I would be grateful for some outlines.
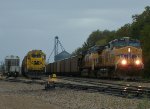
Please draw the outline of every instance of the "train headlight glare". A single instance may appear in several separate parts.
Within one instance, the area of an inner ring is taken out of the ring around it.
[[[128,52],[130,53],[131,52],[131,48],[128,48]]]
[[[136,60],[135,63],[137,65],[139,65],[141,63],[140,60]]]
[[[122,65],[126,65],[127,63],[127,62],[124,58],[121,62]]]

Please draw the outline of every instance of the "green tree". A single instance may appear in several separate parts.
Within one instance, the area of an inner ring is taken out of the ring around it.
[[[145,68],[145,73],[146,75],[144,76],[150,76],[150,43],[149,45],[150,39],[150,25],[145,25],[143,29],[142,31],[141,29],[141,38],[143,53],[143,57]]]
[[[117,29],[116,36],[121,37],[131,37],[131,24],[125,24],[125,25],[118,30]]]
[[[100,40],[102,37],[102,32],[98,30],[97,30],[93,32],[89,35],[89,36],[86,42],[88,45],[88,47],[91,47],[95,45],[96,43],[96,41]]]
[[[131,28],[131,33],[133,38],[139,38],[137,39],[141,38],[138,36],[141,36],[141,33],[140,33],[142,29],[143,29],[145,25],[149,24],[150,26],[150,6],[146,6],[148,7],[145,7],[145,11],[141,14],[140,15],[136,15],[132,16],[133,20],[133,22]]]
[[[126,24],[117,30],[115,31],[104,30],[104,31],[97,30],[92,32],[89,36],[87,40],[82,46],[75,50],[74,54],[77,54],[81,52],[82,51],[89,50],[87,49],[95,45],[104,45],[108,43],[110,41],[116,38],[125,37],[132,37],[132,38],[141,40],[143,52],[143,57],[145,69],[145,72],[146,76],[150,76],[150,43],[149,45],[150,39],[150,6],[146,6],[144,12],[138,15],[138,14],[132,16],[133,20],[134,21],[130,24]]]

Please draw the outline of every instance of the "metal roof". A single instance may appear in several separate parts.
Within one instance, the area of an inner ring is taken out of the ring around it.
[[[64,51],[62,51],[62,52],[55,56],[55,61],[64,60],[62,59],[69,58],[71,56],[68,52]]]

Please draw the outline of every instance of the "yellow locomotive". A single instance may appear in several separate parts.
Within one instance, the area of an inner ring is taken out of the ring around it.
[[[131,39],[128,37],[124,37],[122,38],[113,40],[110,42],[105,46],[95,46],[89,49],[85,55],[83,55],[81,60],[82,60],[80,68],[83,72],[85,70],[89,72],[94,71],[96,76],[99,75],[111,76],[115,77],[114,76],[120,77],[121,76],[140,76],[141,74],[140,70],[141,72],[144,68],[144,65],[142,61],[142,51],[139,40]]]
[[[96,46],[92,47],[88,50],[83,52],[79,55],[72,57],[66,58],[62,60],[51,63],[47,65],[47,73],[55,73],[59,75],[75,75],[81,76],[87,74],[90,76],[103,77],[110,77],[115,78],[113,77],[122,78],[131,77],[135,78],[137,77],[141,77],[142,71],[144,69],[144,65],[142,61],[142,51],[141,46],[139,40],[128,38],[130,37],[122,37],[124,38],[117,39],[110,41],[107,45],[101,46]]]
[[[33,78],[40,78],[42,74],[43,75],[45,72],[46,64],[45,59],[46,61],[46,55],[41,51],[43,50],[32,50],[31,52],[30,50],[24,58],[22,62],[22,75]]]

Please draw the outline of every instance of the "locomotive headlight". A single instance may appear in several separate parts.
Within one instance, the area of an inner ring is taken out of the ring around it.
[[[137,65],[138,65],[142,62],[140,60],[136,60],[135,63]]]
[[[121,62],[122,65],[126,65],[127,64],[127,60],[123,59]]]

